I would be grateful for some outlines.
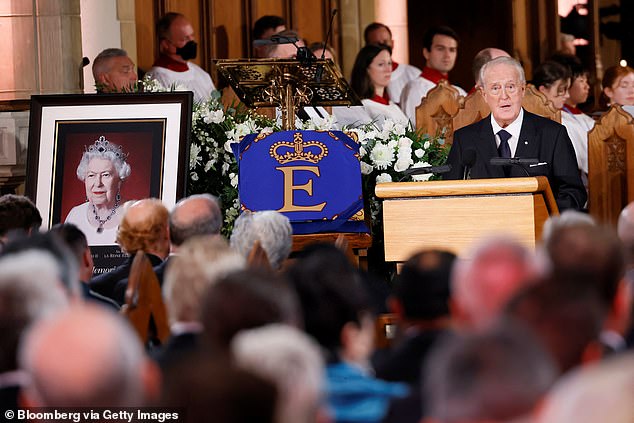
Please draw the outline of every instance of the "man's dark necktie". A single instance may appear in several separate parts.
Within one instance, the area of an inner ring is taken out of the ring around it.
[[[498,147],[498,151],[499,157],[504,158],[511,158],[511,152],[510,147],[508,141],[511,137],[511,134],[506,131],[507,130],[502,129],[497,133],[500,139],[500,143]]]
[[[498,147],[498,153],[501,158],[511,158],[511,152],[510,147],[508,141],[511,137],[511,134],[506,131],[507,130],[502,129],[497,133],[500,139],[500,143]],[[510,176],[510,166],[504,166],[504,172],[507,177]]]

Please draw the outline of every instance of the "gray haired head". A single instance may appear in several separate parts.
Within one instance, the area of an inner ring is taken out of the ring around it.
[[[495,66],[503,64],[515,68],[518,74],[519,80],[520,83],[524,84],[526,83],[526,79],[524,70],[522,66],[515,58],[502,56],[491,60],[484,64],[480,70],[479,79],[480,82],[484,87],[485,83],[485,75],[488,70]]]
[[[278,269],[290,253],[292,245],[292,228],[289,219],[285,216],[275,211],[270,211],[246,212],[242,213],[235,222],[230,241],[231,246],[241,253],[244,257],[248,257],[256,241],[258,241],[266,253],[270,263],[274,269]]]
[[[127,161],[127,154],[125,154],[120,146],[109,141],[102,135],[91,145],[84,151],[76,172],[78,179],[84,181],[86,176],[88,164],[94,158],[110,160],[117,172],[119,179],[124,180],[128,178],[131,172],[131,168]]]

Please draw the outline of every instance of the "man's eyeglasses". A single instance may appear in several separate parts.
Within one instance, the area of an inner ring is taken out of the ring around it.
[[[521,89],[521,85],[515,82],[510,82],[503,85],[501,84],[493,84],[488,87],[487,93],[494,96],[502,95],[503,89],[508,95],[512,95],[516,93]]]

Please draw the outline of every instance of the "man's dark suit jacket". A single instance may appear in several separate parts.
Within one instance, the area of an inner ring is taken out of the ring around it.
[[[531,176],[547,176],[559,209],[582,209],[586,203],[587,195],[580,176],[573,147],[565,127],[553,121],[525,111],[515,156],[522,158],[535,158],[547,164],[533,167],[525,166]],[[470,175],[472,179],[489,178],[506,178],[504,167],[490,165],[489,160],[494,157],[498,157],[497,146],[489,115],[480,121],[460,129],[454,133],[454,138],[447,162],[453,168],[443,179],[463,179],[464,170],[462,165],[464,152],[472,148],[476,153],[476,161],[471,170]],[[527,175],[519,166],[510,166],[509,177],[522,177]]]
[[[123,305],[125,302],[125,293],[127,289],[128,283],[128,276],[118,281],[115,286],[113,290],[113,297],[116,303]],[[157,278],[160,286],[163,287],[163,281],[166,268],[169,262],[172,255],[170,255],[158,265],[154,265],[154,262],[152,262],[154,271]]]
[[[126,259],[125,263],[119,266],[107,273],[95,277],[89,282],[90,289],[97,293],[117,301],[115,297],[115,287],[120,280],[128,278],[134,257],[130,256]],[[161,258],[152,254],[146,254],[152,265],[152,266],[156,266],[162,262]]]

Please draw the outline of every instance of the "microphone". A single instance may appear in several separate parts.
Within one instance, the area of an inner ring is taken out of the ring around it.
[[[327,36],[325,41],[320,59],[324,59],[325,57],[326,47],[328,43],[331,36],[333,25],[334,18],[337,12],[337,8],[332,10]],[[317,69],[315,75],[315,82],[320,83],[323,73],[323,66],[324,65],[320,64]]]
[[[464,152],[462,159],[461,165],[463,169],[463,180],[471,179],[470,175],[471,169],[475,163],[476,159],[476,151],[473,149],[469,149]]]
[[[505,158],[495,157],[490,159],[490,164],[496,166],[517,166],[521,168],[527,177],[531,176],[525,166],[528,165],[534,165],[539,164],[539,160],[534,158],[521,158],[517,157],[511,158]]]
[[[270,38],[266,39],[262,39],[253,41],[254,46],[262,46],[274,44],[294,44],[299,41],[299,38],[291,36],[281,36],[278,34],[273,34]]]
[[[451,164],[444,164],[446,165],[434,166],[428,166],[412,168],[408,169],[403,172],[403,177],[398,181],[400,182],[409,176],[416,175],[433,173],[440,174],[448,173],[451,169]]]

